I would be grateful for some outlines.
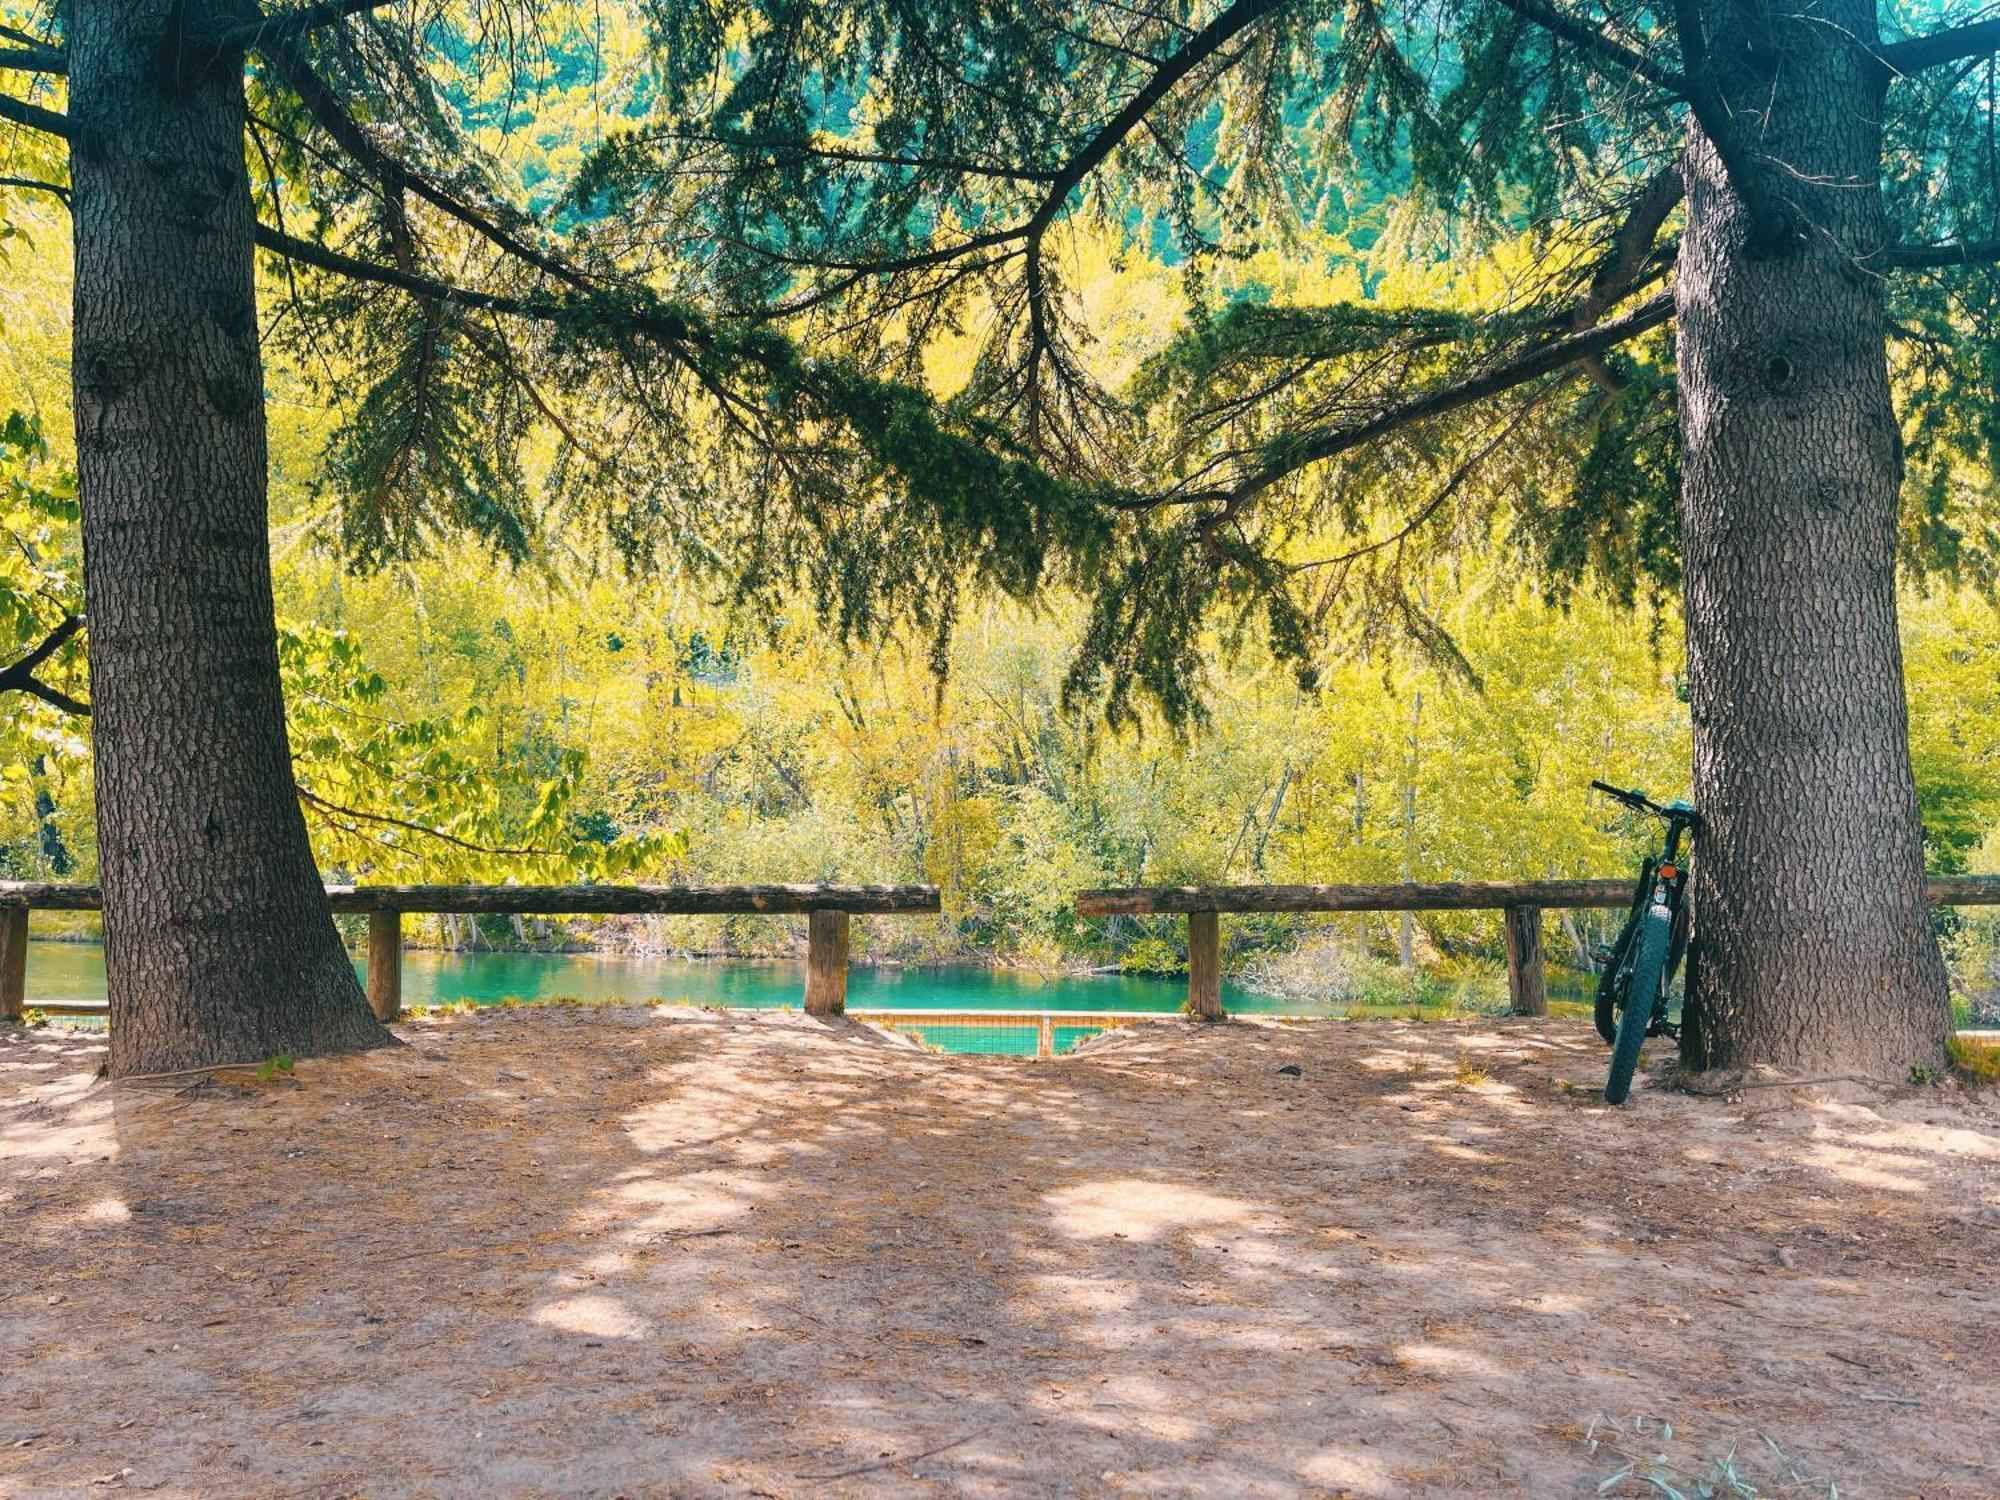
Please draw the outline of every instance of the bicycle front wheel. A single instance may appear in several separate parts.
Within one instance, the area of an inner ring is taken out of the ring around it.
[[[1623,1000],[1604,1096],[1608,1104],[1619,1105],[1627,1099],[1656,1003],[1659,999],[1671,940],[1671,920],[1664,908],[1656,906],[1648,913],[1635,939],[1636,947]]]

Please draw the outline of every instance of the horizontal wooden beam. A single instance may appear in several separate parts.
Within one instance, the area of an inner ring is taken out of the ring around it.
[[[1589,906],[1618,907],[1628,904],[1633,890],[1630,881],[1579,881],[1551,882],[1392,883],[1319,885],[1199,886],[1100,889],[1079,892],[1074,903],[1078,913],[1087,916],[1201,912],[1329,912],[1484,909],[1527,904],[1549,907]]]
[[[1927,892],[1931,904],[1939,906],[1988,905],[2000,904],[2000,876],[1931,876],[1927,883]]]
[[[796,885],[678,886],[608,885],[418,885],[328,886],[329,903],[336,912],[576,915],[651,914],[804,914],[819,910],[866,914],[924,914],[942,910],[937,887]],[[1083,890],[1075,896],[1075,909],[1086,916],[1221,912],[1314,912],[1606,907],[1624,906],[1631,896],[1627,880],[1570,880],[1564,881],[1142,887]],[[0,907],[80,911],[101,910],[101,891],[93,884],[0,881]],[[1937,876],[1929,881],[1929,897],[1935,906],[2000,905],[2000,876]]]
[[[400,912],[414,913],[576,915],[653,914],[805,914],[818,910],[863,914],[921,914],[941,911],[939,892],[935,886],[744,885],[740,886],[603,885],[407,885],[329,886],[326,891],[333,911],[347,913]],[[102,909],[101,891],[94,885],[17,882],[0,882],[0,906],[25,906],[32,909],[90,911]]]
[[[1621,908],[1631,900],[1633,887],[1630,879],[1556,881],[1144,887],[1087,890],[1077,893],[1074,909],[1083,916],[1175,914],[1209,911],[1232,913],[1265,912],[1338,912],[1502,909],[1527,906],[1546,908]],[[1939,876],[1929,880],[1929,896],[1934,905],[2000,905],[2000,876]]]

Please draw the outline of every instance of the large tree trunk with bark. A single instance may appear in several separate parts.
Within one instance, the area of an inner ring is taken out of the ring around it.
[[[188,52],[168,28],[206,23],[212,6],[156,0],[78,0],[68,9],[75,255],[73,375],[82,512],[112,1072],[124,1075],[377,1045],[390,1039],[372,1017],[329,913],[294,790],[281,695],[267,536],[266,430],[253,277],[253,212],[244,160],[245,107],[240,58],[201,72],[175,66]]]
[[[1880,191],[1882,85],[1864,50],[1877,36],[1872,0],[1835,0],[1797,17],[1723,0],[1705,7],[1716,80],[1733,116],[1735,141],[1782,210],[1782,234],[1763,236],[1713,141],[1696,126],[1685,159],[1688,219],[1678,269],[1678,360],[1684,447],[1682,514],[1696,802],[1706,821],[1698,846],[1696,924],[1701,1016],[1692,1065],[1859,1072],[1900,1080],[1914,1067],[1938,1068],[1950,1023],[1946,980],[1925,897],[1922,839],[1911,767],[1896,608],[1895,540],[1902,455],[1888,382],[1880,255],[1887,234]]]

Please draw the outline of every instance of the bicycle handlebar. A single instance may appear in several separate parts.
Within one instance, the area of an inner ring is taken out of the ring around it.
[[[1590,784],[1591,788],[1603,792],[1617,801],[1636,810],[1654,812],[1662,811],[1639,791],[1623,789],[1600,780],[1593,780]]]
[[[1590,784],[1591,788],[1602,792],[1629,808],[1690,826],[1699,826],[1700,819],[1690,807],[1678,803],[1668,808],[1651,801],[1642,791],[1622,789],[1600,780],[1593,780]]]

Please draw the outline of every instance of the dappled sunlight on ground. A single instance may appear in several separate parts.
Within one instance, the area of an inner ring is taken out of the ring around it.
[[[446,1017],[407,1027],[410,1047],[174,1092],[97,1083],[92,1044],[32,1032],[0,1045],[0,1185],[9,1259],[0,1358],[17,1396],[0,1415],[0,1492],[68,1493],[110,1474],[158,1493],[1004,1495],[1592,1493],[1620,1464],[1602,1436],[1672,1416],[1671,1456],[1692,1471],[1730,1449],[1768,1488],[1830,1478],[1845,1492],[1977,1496],[2000,1492],[2000,1467],[1973,1435],[2000,1423],[1991,1277],[2000,1223],[2000,1112],[1940,1088],[1840,1101],[1779,1088],[1705,1100],[1644,1086],[1624,1112],[1595,1101],[1604,1052],[1580,1023],[1142,1024],[1053,1062],[933,1055],[858,1025],[777,1014],[548,1009]]]
[[[1047,1195],[1057,1230],[1074,1237],[1092,1239],[1109,1237],[1153,1241],[1177,1230],[1214,1229],[1229,1226],[1250,1228],[1258,1217],[1257,1209],[1245,1202],[1168,1183],[1135,1179],[1116,1179],[1088,1183]]]

